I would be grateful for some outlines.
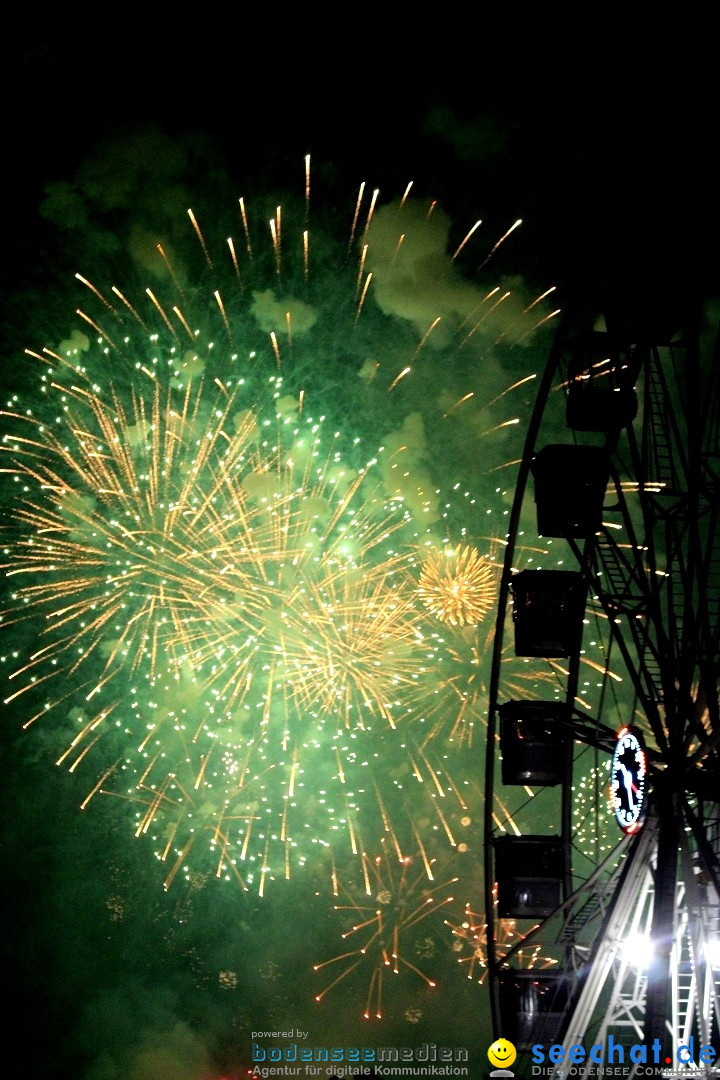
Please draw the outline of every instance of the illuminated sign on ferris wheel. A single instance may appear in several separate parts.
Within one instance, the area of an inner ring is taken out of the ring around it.
[[[623,831],[630,834],[638,831],[642,826],[645,814],[647,797],[647,756],[643,738],[637,729],[625,726],[619,731],[612,758],[611,773],[611,800],[616,820]]]

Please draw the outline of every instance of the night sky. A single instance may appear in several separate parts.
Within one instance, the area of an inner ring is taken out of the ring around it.
[[[200,207],[213,238],[237,205],[239,195],[273,213],[275,192],[302,208],[305,155],[312,161],[311,233],[318,222],[320,261],[312,286],[322,363],[298,335],[296,361],[313,406],[367,444],[412,442],[410,473],[451,501],[457,488],[476,491],[496,515],[510,498],[490,482],[490,468],[517,454],[523,429],[483,437],[511,415],[529,415],[531,390],[511,402],[459,417],[450,434],[440,420],[468,385],[478,401],[489,402],[512,382],[541,369],[553,336],[551,323],[528,335],[517,329],[523,306],[554,285],[557,298],[538,309],[545,314],[576,296],[610,288],[650,306],[684,292],[711,299],[716,289],[717,205],[711,151],[714,128],[700,83],[679,87],[631,43],[584,52],[576,43],[570,59],[546,27],[535,48],[475,19],[383,35],[371,11],[341,31],[329,22],[325,44],[311,16],[234,27],[172,15],[172,26],[144,32],[137,16],[118,27],[47,25],[17,31],[3,70],[5,177],[2,276],[2,368],[4,397],[35,405],[37,374],[23,350],[59,345],[77,329],[78,272],[103,285],[144,286],[150,237],[171,244],[184,273],[203,266],[199,245],[185,265],[186,207]],[[358,914],[335,912],[321,868],[272,882],[265,896],[213,878],[205,867],[163,889],[166,873],[144,838],[135,841],[128,806],[120,799],[95,798],[83,813],[79,807],[102,769],[68,771],[53,764],[66,743],[74,674],[61,676],[70,704],[25,732],[26,698],[15,700],[3,710],[2,867],[5,1053],[16,1058],[18,1075],[39,1080],[211,1080],[240,1075],[249,1062],[251,1031],[303,1029],[313,1045],[463,1046],[482,1070],[490,1037],[485,986],[459,976],[442,914],[427,920],[411,943],[413,965],[434,972],[434,992],[407,967],[400,988],[387,984],[383,1021],[362,1019],[369,979],[349,976],[317,1005],[312,997],[328,984],[310,966],[356,945],[340,938]],[[377,265],[377,297],[358,340],[345,304],[354,279],[333,269],[348,236],[359,185],[380,191],[379,207],[399,200],[410,180],[419,206],[437,199],[443,225],[407,293]],[[463,280],[470,291],[509,281],[523,303],[464,353],[452,337],[440,341],[441,363],[390,397],[386,385],[414,350],[438,303],[450,325],[463,314]],[[482,904],[480,813],[470,826],[470,854],[458,871],[470,904]],[[408,810],[397,782],[403,767],[388,749],[383,807],[403,822]],[[4,652],[32,653],[42,617],[5,630]],[[471,788],[482,775],[484,749],[479,734],[456,768]],[[87,352],[94,379],[115,379],[128,400],[130,377]],[[448,528],[481,535],[477,520],[454,503]],[[483,224],[450,273],[448,261],[478,218]],[[490,258],[493,245],[519,217],[524,222]],[[367,373],[370,360],[388,374],[382,389]],[[457,870],[439,856],[439,886]],[[322,837],[322,818],[313,806],[307,816]],[[272,261],[257,280],[273,287]],[[357,897],[358,867],[346,879]],[[14,608],[7,585],[3,607]]]

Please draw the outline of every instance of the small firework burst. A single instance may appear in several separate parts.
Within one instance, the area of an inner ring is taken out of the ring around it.
[[[458,954],[458,963],[465,967],[467,978],[483,984],[488,976],[487,957],[487,922],[485,916],[474,913],[468,903],[461,921],[456,923],[446,920],[446,924],[451,930],[453,937],[452,951]],[[514,965],[525,969],[546,968],[554,965],[557,961],[542,954],[542,946],[536,943],[523,944],[523,936],[516,930],[516,919],[497,919],[496,926],[497,937],[496,946],[499,958],[504,959],[512,952]]]
[[[613,827],[614,823],[614,811],[610,787],[610,761],[608,760],[585,769],[573,785],[573,832],[577,849],[588,859],[599,861],[607,857],[616,845],[616,831]]]
[[[236,972],[229,970],[220,971],[218,975],[218,983],[221,989],[228,990],[233,990],[237,988],[239,980]]]
[[[496,597],[496,568],[472,546],[463,545],[458,547],[431,551],[425,559],[420,576],[418,590],[421,598],[428,609],[439,621],[456,626],[475,625],[481,622],[494,605]]]
[[[435,988],[435,981],[407,958],[403,947],[411,943],[415,954],[428,958],[435,952],[433,939],[425,935],[413,939],[413,928],[454,900],[453,896],[439,894],[459,879],[455,876],[437,885],[434,880],[433,865],[423,850],[420,870],[415,869],[413,856],[397,856],[386,851],[373,858],[363,855],[363,888],[348,890],[349,904],[336,906],[336,910],[351,912],[359,920],[342,935],[343,940],[360,933],[364,940],[359,948],[345,952],[314,966],[315,972],[338,962],[347,962],[342,971],[316,998],[317,1003],[362,963],[372,967],[363,1016],[381,1019],[383,1015],[383,987],[386,975],[399,975],[402,968],[414,974],[429,988]]]

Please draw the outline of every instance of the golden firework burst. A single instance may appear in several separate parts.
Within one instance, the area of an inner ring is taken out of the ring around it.
[[[474,625],[480,622],[494,605],[496,596],[496,567],[473,546],[461,545],[440,550],[434,549],[425,557],[419,580],[418,591],[425,605],[439,621],[459,626]]]
[[[452,951],[458,954],[458,963],[463,966],[468,978],[482,984],[486,981],[488,975],[487,958],[487,924],[485,915],[478,915],[467,903],[462,920],[458,924],[446,919],[446,924],[451,930],[453,937]],[[553,958],[543,955],[542,946],[536,943],[524,944],[525,935],[519,933],[515,919],[500,918],[496,923],[496,947],[499,957],[503,959],[512,954],[514,964],[521,969],[543,969],[551,967],[558,962]]]

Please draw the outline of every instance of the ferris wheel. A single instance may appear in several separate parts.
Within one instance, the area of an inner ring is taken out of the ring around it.
[[[643,1055],[631,1047],[645,1045],[646,1061],[674,1076],[694,1067],[716,1075],[720,1063],[705,1046],[720,1054],[720,358],[701,310],[639,310],[608,295],[594,306],[578,304],[567,310],[556,335],[530,420],[513,503],[500,588],[490,685],[486,762],[485,860],[488,973],[494,1034],[515,1043],[520,1064],[533,1047],[579,1046],[572,1074],[601,1071],[606,1047],[622,1047],[632,1075]],[[533,693],[518,699],[516,671],[521,664],[539,672]],[[516,925],[512,948],[501,944],[507,919]],[[570,1068],[567,1056],[552,1068],[561,1076]]]

